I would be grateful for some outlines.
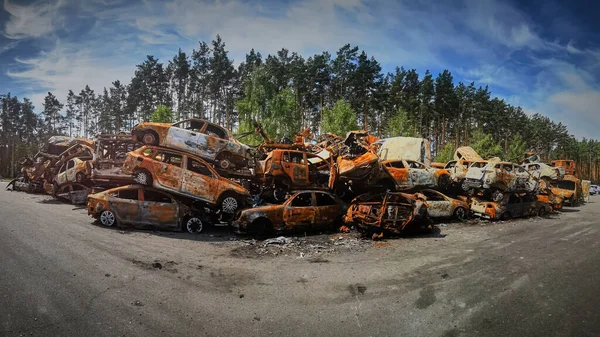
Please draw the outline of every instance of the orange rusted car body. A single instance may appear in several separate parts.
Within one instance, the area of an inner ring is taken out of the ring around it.
[[[265,187],[282,187],[288,190],[303,189],[326,188],[329,183],[331,165],[329,161],[315,154],[306,151],[275,149],[269,153],[264,160],[257,162],[255,173],[256,179]]]
[[[455,218],[459,220],[465,220],[468,216],[470,206],[467,202],[459,199],[454,199],[447,196],[440,192],[430,189],[426,189],[418,191],[425,196],[428,206],[428,216],[433,219]]]
[[[199,157],[180,151],[150,146],[145,146],[128,153],[122,169],[125,174],[132,174],[137,183],[150,186],[186,197],[205,202],[213,206],[221,207],[225,205],[227,197],[235,199],[237,209],[223,210],[231,214],[249,202],[250,194],[248,190],[236,183],[220,176],[216,170]]]
[[[470,206],[472,215],[483,218],[493,220],[507,220],[513,218],[523,217],[546,214],[552,211],[551,205],[539,201],[536,196],[529,194],[517,194],[515,193],[506,195],[501,202],[487,201],[477,198],[473,198]]]
[[[548,191],[543,194],[539,194],[537,195],[538,201],[548,204],[552,207],[552,210],[558,210],[563,208],[563,204],[564,200],[561,196],[557,195],[556,195],[550,191]]]
[[[388,192],[379,194],[364,194],[354,199],[347,211],[344,221],[348,224],[355,224],[362,230],[372,232],[387,232],[397,234],[401,233],[410,225],[417,225],[430,227],[429,219],[427,213],[428,204],[422,199],[410,194],[394,192]]]
[[[573,175],[573,177],[576,173],[576,164],[574,160],[553,160],[555,161],[551,161],[551,165],[557,167],[563,167],[565,172],[564,171],[565,175]]]
[[[565,175],[564,180],[556,181],[552,181],[550,189],[552,193],[563,198],[566,205],[574,206],[579,204],[581,197],[582,190],[581,185],[581,181],[576,177],[572,175]]]
[[[178,201],[169,194],[150,187],[145,187],[141,185],[127,185],[102,192],[88,195],[87,200],[87,210],[89,215],[97,219],[99,219],[104,211],[109,211],[113,213],[116,218],[116,225],[121,225],[128,224],[136,226],[146,226],[157,227],[163,229],[178,230],[182,230],[182,223],[188,217],[194,215],[196,211]]]
[[[214,162],[219,169],[226,170],[247,167],[253,158],[250,147],[237,141],[229,131],[215,124],[205,120],[199,119],[189,119],[172,124],[168,123],[157,123],[147,122],[136,125],[132,131],[132,137],[137,140],[147,145],[155,145],[188,152],[196,155],[210,162]]]
[[[238,233],[263,234],[268,233],[290,231],[307,231],[313,229],[333,228],[336,223],[336,221],[340,219],[343,212],[343,207],[338,199],[329,193],[319,190],[305,191],[297,192],[281,205],[264,206],[243,210],[232,225]]]

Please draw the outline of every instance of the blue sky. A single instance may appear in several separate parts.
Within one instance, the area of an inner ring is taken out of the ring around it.
[[[346,43],[357,45],[381,62],[385,71],[392,71],[396,65],[417,69],[421,75],[429,68],[434,75],[447,67],[457,81],[475,81],[477,85],[489,85],[493,94],[522,107],[529,113],[539,112],[567,125],[571,133],[579,137],[597,138],[600,121],[600,24],[596,18],[600,4],[588,1],[511,1],[473,0],[439,1],[293,0],[277,1],[223,0],[211,1],[189,0],[54,0],[32,1],[4,0],[0,15],[0,91],[30,97],[40,112],[46,91],[51,91],[64,100],[69,89],[79,92],[86,84],[98,92],[115,80],[130,82],[135,65],[151,54],[166,63],[180,48],[189,53],[200,40],[209,41],[219,33],[237,64],[252,47],[266,55],[284,47],[307,56],[326,50],[332,53]]]

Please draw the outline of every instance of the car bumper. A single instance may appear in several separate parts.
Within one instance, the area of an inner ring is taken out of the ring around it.
[[[471,215],[474,217],[476,217],[484,219],[492,220],[492,216],[491,218],[490,214],[486,213],[474,212],[472,210]]]
[[[480,188],[483,186],[483,182],[480,180],[465,179],[463,182],[463,186],[465,187],[472,188]]]

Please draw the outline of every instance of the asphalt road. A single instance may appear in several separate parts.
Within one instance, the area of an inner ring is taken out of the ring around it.
[[[367,243],[367,250],[331,254],[319,263],[290,255],[255,258],[235,256],[232,252],[240,243],[221,233],[193,236],[182,233],[113,230],[94,225],[84,209],[56,202],[46,196],[4,191],[5,183],[0,186],[0,336],[411,336],[600,336],[600,231],[600,198],[592,197],[592,202],[548,219],[539,218],[489,224],[441,226],[437,235],[390,240],[382,244]]]

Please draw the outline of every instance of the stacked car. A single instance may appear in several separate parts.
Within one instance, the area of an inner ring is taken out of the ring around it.
[[[343,224],[377,236],[387,233],[398,234],[410,229],[432,228],[432,220],[441,219],[465,220],[471,215],[492,220],[547,214],[561,208],[564,203],[576,204],[591,183],[576,179],[574,161],[559,161],[547,164],[530,152],[520,165],[495,157],[484,159],[471,147],[458,147],[452,160],[446,163],[431,163],[431,143],[424,138],[400,137],[380,139],[364,131],[351,131],[343,137],[324,133],[315,142],[308,129],[300,131],[291,139],[272,140],[256,122],[254,131],[263,137],[264,143],[255,148],[243,144],[223,127],[202,119],[189,119],[175,123],[140,123],[128,134],[98,135],[95,141],[56,136],[33,158],[23,159],[22,176],[11,183],[13,188],[34,192],[44,191],[74,203],[87,203],[88,213],[105,226],[128,225],[186,231],[197,234],[212,223],[230,224],[237,232],[264,235],[288,231],[304,231],[334,228]]]

